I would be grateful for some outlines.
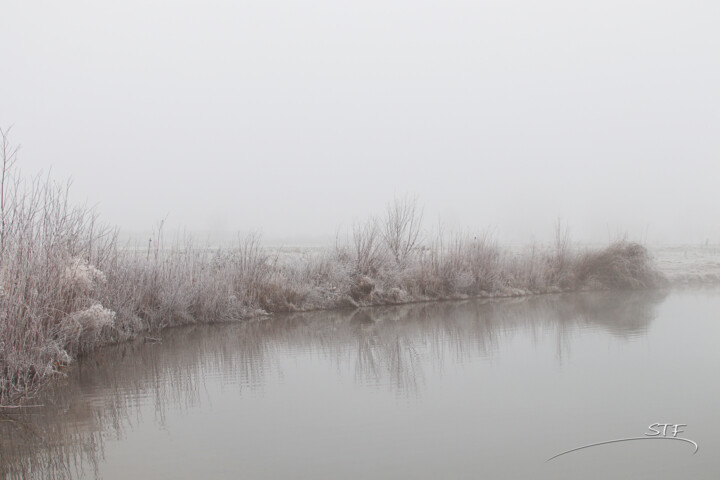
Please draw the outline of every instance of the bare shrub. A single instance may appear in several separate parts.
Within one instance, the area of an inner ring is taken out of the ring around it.
[[[548,259],[549,273],[548,283],[564,288],[568,288],[573,281],[571,270],[572,263],[574,259],[572,252],[569,227],[558,220],[555,226],[555,235],[554,250]]]
[[[362,275],[372,275],[376,274],[384,261],[377,219],[371,218],[363,224],[353,226],[353,242],[355,254],[355,264],[357,272]]]
[[[477,293],[483,292],[488,293],[498,291],[502,286],[502,278],[504,255],[494,239],[493,241],[488,231],[472,238],[469,243],[468,252],[468,262],[476,285]]]
[[[423,213],[418,204],[417,198],[409,196],[397,197],[392,203],[388,205],[381,233],[382,237],[387,248],[398,266],[403,267],[409,256],[413,250],[419,243]]]
[[[620,240],[602,250],[594,252],[587,252],[579,258],[574,268],[574,272],[576,280],[576,288],[628,289],[651,288],[661,286],[664,282],[664,278],[653,267],[649,253],[645,247],[636,243]]]
[[[226,264],[221,267],[228,274],[232,287],[233,294],[240,298],[247,305],[256,305],[264,293],[264,289],[269,281],[271,274],[271,265],[269,256],[265,253],[261,245],[259,235],[252,234],[239,241],[237,248],[227,253],[224,260]]]
[[[467,269],[465,254],[465,244],[463,238],[459,236],[453,236],[449,240],[445,238],[444,230],[440,228],[429,249],[423,251],[420,264],[418,287],[422,294],[432,297],[443,297],[459,292],[459,279]]]

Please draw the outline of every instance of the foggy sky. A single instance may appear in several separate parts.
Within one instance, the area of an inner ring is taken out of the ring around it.
[[[73,177],[73,200],[97,206],[102,219],[127,231],[146,231],[167,215],[169,225],[199,232],[259,231],[269,238],[334,238],[335,232],[382,210],[395,194],[416,193],[425,207],[425,223],[430,228],[440,219],[452,228],[492,229],[502,240],[525,241],[549,239],[557,218],[569,224],[574,239],[601,242],[620,232],[650,242],[720,242],[720,3],[711,1],[373,1],[202,1],[47,2],[3,0],[0,16],[0,126],[13,125],[12,140],[22,145],[19,166],[26,173],[51,170],[55,178]]]

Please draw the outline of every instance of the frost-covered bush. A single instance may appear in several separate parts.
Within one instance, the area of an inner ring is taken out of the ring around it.
[[[657,287],[665,283],[665,278],[655,269],[648,251],[644,246],[632,242],[618,241],[601,250],[584,253],[577,261],[573,270],[576,287],[611,289],[632,289]]]
[[[92,332],[97,331],[107,326],[112,326],[116,317],[116,312],[103,307],[99,302],[86,309],[75,312],[70,315],[70,319],[82,328],[83,331],[88,331]]]
[[[61,323],[60,327],[56,335],[57,341],[60,342],[61,349],[70,352],[80,352],[94,348],[98,342],[105,327],[113,327],[115,323],[116,313],[112,310],[104,307],[99,303],[95,303],[89,307],[72,313],[66,316]]]
[[[89,294],[95,286],[106,283],[107,279],[103,272],[82,258],[76,257],[71,260],[65,269],[61,280],[65,288],[74,293],[85,294]]]

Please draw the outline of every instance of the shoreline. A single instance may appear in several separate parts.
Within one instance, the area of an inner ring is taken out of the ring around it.
[[[70,279],[70,290],[81,295],[90,307],[62,315],[59,321],[68,323],[43,340],[56,348],[50,362],[42,372],[31,364],[24,377],[6,378],[5,406],[17,405],[38,393],[44,386],[78,358],[100,348],[154,334],[171,327],[192,324],[232,323],[272,317],[277,314],[354,309],[480,299],[492,300],[611,290],[639,290],[671,287],[670,282],[654,268],[647,250],[638,244],[620,241],[601,250],[576,253],[566,252],[560,260],[555,252],[535,253],[518,257],[498,254],[494,269],[488,268],[485,277],[503,280],[492,284],[495,290],[478,290],[478,282],[459,284],[438,282],[438,271],[433,275],[419,275],[417,268],[428,259],[419,255],[403,268],[391,262],[373,272],[374,276],[360,275],[354,259],[337,250],[306,258],[291,268],[274,264],[252,238],[249,244],[226,253],[244,252],[243,261],[227,270],[216,270],[193,291],[182,287],[197,286],[193,275],[161,275],[163,267],[175,265],[188,256],[188,252],[156,251],[156,259],[138,264],[122,255],[114,259],[124,258],[126,268],[131,268],[133,280],[129,282],[128,271],[121,275],[113,275],[85,262],[75,262],[65,269],[65,280]],[[226,299],[231,302],[210,304],[192,316],[186,302],[185,309],[172,302],[193,296],[204,298],[227,280],[229,276],[240,274],[243,279]],[[341,277],[330,283],[320,281],[306,272],[319,264],[328,269],[345,265]],[[459,277],[471,264],[467,263],[462,269],[445,271],[446,276]],[[118,294],[122,286],[133,285],[132,296]],[[252,281],[248,283],[247,272],[259,268],[267,274],[251,276]],[[629,262],[635,269],[607,269],[612,263],[626,267]],[[164,298],[161,291],[171,285],[175,287],[169,296]],[[496,253],[503,251],[496,245],[486,246]],[[7,392],[8,382],[16,387],[15,392]],[[237,293],[244,293],[243,301],[238,302]],[[209,263],[206,258],[198,263],[207,267]],[[478,245],[468,244],[464,248],[477,249]],[[190,278],[189,284],[175,281]],[[128,309],[128,300],[137,302]],[[562,270],[551,267],[562,264]],[[213,252],[212,258],[223,252]],[[529,275],[534,270],[539,276]],[[276,278],[281,272],[285,278]]]

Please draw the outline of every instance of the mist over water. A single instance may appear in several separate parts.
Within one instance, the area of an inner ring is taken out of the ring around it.
[[[714,374],[720,360],[712,340],[719,332],[712,315],[720,300],[716,291],[670,293],[589,293],[554,295],[512,300],[449,302],[342,311],[297,314],[239,324],[177,328],[166,332],[161,343],[143,340],[104,349],[82,359],[60,383],[36,400],[46,407],[3,414],[0,462],[7,478],[195,478],[199,475],[217,478],[575,478],[580,467],[589,479],[652,474],[653,478],[713,478],[720,466],[712,453],[720,446],[712,427],[718,420],[714,401],[720,390]],[[552,455],[589,443],[642,434],[654,422],[686,423],[684,435],[700,444],[699,454],[674,442],[641,442],[588,449],[545,463]]]

